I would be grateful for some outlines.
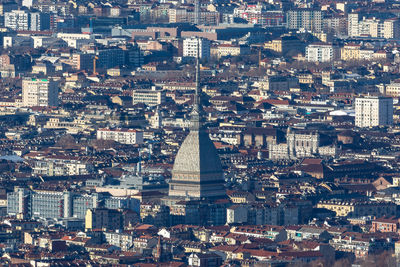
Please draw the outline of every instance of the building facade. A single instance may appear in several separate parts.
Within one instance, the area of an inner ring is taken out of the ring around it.
[[[355,110],[356,114],[355,121],[355,125],[358,127],[371,127],[391,125],[393,124],[393,99],[389,97],[368,96],[368,97],[356,98],[355,103]]]
[[[289,29],[304,30],[314,32],[321,32],[323,25],[323,11],[314,9],[295,9],[293,10],[289,10],[286,14],[287,28]]]
[[[14,192],[7,193],[7,214],[13,216],[19,215],[27,219],[34,218],[40,218],[57,219],[75,217],[81,219],[85,219],[85,216],[88,209],[98,208],[119,209],[128,209],[134,211],[139,211],[139,201],[135,199],[127,197],[115,197],[108,194],[96,193],[89,194],[84,192],[56,191],[50,190],[31,190],[23,188],[15,188]]]
[[[306,60],[310,62],[330,62],[337,59],[339,55],[339,49],[331,44],[327,43],[323,43],[319,44],[311,44],[306,47],[305,56]]]
[[[186,57],[191,57],[196,58],[198,53],[199,53],[199,58],[202,59],[208,59],[210,56],[210,42],[208,39],[202,38],[185,38],[183,42],[183,56]]]
[[[58,106],[58,83],[50,79],[43,79],[27,78],[22,81],[22,97],[23,105],[28,107],[33,106]]]
[[[149,106],[161,105],[161,104],[165,103],[166,99],[166,92],[163,90],[157,90],[153,89],[155,90],[134,90],[132,94],[132,97],[133,105],[141,103],[145,104]]]
[[[97,139],[100,140],[111,140],[124,144],[142,144],[143,142],[143,132],[138,131],[133,129],[100,129],[98,130],[97,131]]]
[[[24,10],[14,10],[9,12],[5,12],[4,17],[4,26],[13,30],[18,31],[41,31],[50,29],[50,15],[45,13],[37,12],[28,12]]]

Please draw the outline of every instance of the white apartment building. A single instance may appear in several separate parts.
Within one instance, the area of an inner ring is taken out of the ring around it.
[[[29,107],[34,106],[58,106],[58,83],[52,80],[45,79],[25,78],[22,82],[22,98],[23,106]]]
[[[143,103],[149,106],[153,106],[158,105],[165,103],[166,99],[166,92],[163,90],[159,90],[153,89],[151,90],[137,90],[133,91],[132,96],[133,105],[140,103]]]
[[[210,56],[210,42],[208,39],[202,38],[185,38],[183,42],[183,56],[186,57],[194,57],[196,58],[199,51],[199,58],[204,59],[208,59]]]
[[[143,132],[137,131],[133,129],[100,129],[98,130],[97,131],[97,139],[100,140],[111,140],[124,144],[142,144],[143,142]]]
[[[339,49],[331,44],[327,43],[321,43],[317,44],[311,44],[306,47],[305,57],[307,61],[312,62],[329,62],[335,60],[339,57]]]
[[[373,96],[366,97],[355,98],[355,111],[356,115],[355,120],[355,125],[358,127],[371,127],[389,125],[393,125],[393,99],[389,97]]]
[[[370,18],[363,17],[361,18],[359,14],[348,14],[348,37],[365,37],[382,38],[391,39],[400,37],[400,24],[398,18],[384,19],[378,19],[374,17]]]
[[[27,12],[23,10],[15,10],[11,12],[6,12],[4,15],[4,26],[11,29],[21,31],[25,31],[29,30],[30,20],[30,14]]]
[[[4,26],[13,30],[18,31],[39,31],[46,30],[50,28],[50,15],[48,14],[37,12],[29,12],[22,10],[12,10],[14,11],[4,13]]]

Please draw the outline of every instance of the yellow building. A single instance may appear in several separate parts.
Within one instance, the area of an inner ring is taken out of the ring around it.
[[[270,50],[271,50],[277,53],[285,53],[291,50],[302,50],[302,46],[301,42],[297,37],[293,36],[283,36],[279,38],[268,42],[264,44],[264,48]]]
[[[349,45],[345,45],[341,50],[341,59],[345,61],[356,61],[360,60],[360,45],[352,44],[347,44]]]
[[[351,217],[372,216],[380,217],[387,216],[394,216],[396,213],[396,205],[392,203],[384,202],[360,201],[344,201],[328,200],[326,201],[322,201],[317,204],[317,208],[324,208],[336,212],[336,215],[342,217],[347,217],[347,216]]]
[[[270,50],[271,50],[278,53],[282,53],[282,39],[277,39],[268,42],[264,44],[264,48]]]
[[[314,84],[314,81],[312,73],[301,73],[297,75],[300,84]]]

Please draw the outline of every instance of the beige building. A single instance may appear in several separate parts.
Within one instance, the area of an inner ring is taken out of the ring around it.
[[[341,59],[345,61],[356,61],[360,60],[360,50],[361,46],[356,44],[346,44],[348,45],[344,45],[342,49],[341,47]]]
[[[32,106],[58,106],[58,85],[54,80],[43,79],[27,78],[22,81],[22,92],[23,106],[31,107]]]
[[[396,213],[396,206],[394,203],[382,202],[372,202],[364,201],[360,202],[350,201],[334,201],[329,200],[325,201],[322,201],[317,204],[317,208],[324,208],[336,212],[336,215],[342,217],[347,217],[347,216],[351,217],[372,216],[380,217],[385,216],[394,216]]]
[[[390,84],[381,84],[377,86],[381,94],[386,95],[384,96],[396,97],[400,97],[400,83],[392,83]]]
[[[218,46],[216,50],[216,56],[219,58],[226,56],[234,56],[245,55],[250,54],[250,47],[246,46],[236,45],[226,44],[222,44]]]

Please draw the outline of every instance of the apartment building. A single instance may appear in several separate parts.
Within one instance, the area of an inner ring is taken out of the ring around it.
[[[142,144],[143,142],[143,132],[138,131],[133,129],[100,129],[98,130],[97,131],[97,139],[100,140],[111,140],[124,144]]]
[[[215,53],[218,58],[220,58],[226,56],[233,56],[246,55],[250,54],[250,47],[248,46],[238,45],[224,44],[220,44],[216,49]]]
[[[400,34],[400,24],[398,18],[383,19],[379,19],[375,17],[366,17],[361,14],[353,13],[349,13],[348,16],[348,37],[362,37],[383,38],[390,39],[399,38]]]
[[[41,31],[50,29],[50,15],[48,14],[37,12],[28,12],[24,10],[15,10],[4,13],[4,26],[13,30],[18,31]]]
[[[202,38],[185,38],[183,42],[183,56],[186,57],[192,57],[197,58],[199,52],[199,58],[202,59],[208,59],[210,56],[210,42],[208,39]]]
[[[97,229],[101,229],[114,230],[121,229],[122,225],[122,215],[119,211],[114,209],[98,208],[88,209],[85,216],[85,229],[88,230]]]
[[[341,60],[348,61],[356,61],[360,60],[360,54],[361,46],[357,44],[346,44],[348,45],[344,45],[341,49],[341,54],[340,52],[341,58]]]
[[[317,205],[317,208],[324,208],[336,212],[336,215],[342,217],[347,216],[351,217],[372,216],[380,217],[385,216],[394,216],[396,213],[396,206],[394,203],[386,202],[357,201],[343,201],[329,200],[320,201]]]
[[[196,17],[195,12],[182,8],[171,8],[173,9],[169,9],[168,13],[169,19],[169,23],[190,23],[195,24],[196,22]],[[220,21],[220,14],[219,12],[200,10],[199,15],[199,24],[202,25],[218,25]]]
[[[381,94],[391,97],[400,97],[400,83],[396,82],[388,84],[381,84],[377,86]]]
[[[339,58],[340,52],[340,50],[335,46],[329,43],[319,43],[315,44],[311,44],[306,47],[305,56],[306,60],[310,62],[330,62]]]
[[[31,190],[29,189],[16,187],[13,192],[7,193],[7,214],[12,216],[21,215],[25,218],[42,218],[57,219],[75,217],[79,219],[85,219],[85,216],[88,209],[100,208],[101,207],[111,209],[122,209],[139,210],[139,201],[128,197],[114,197],[109,194],[104,193],[93,193],[89,194],[84,192],[58,191],[50,190]]]
[[[286,14],[287,29],[302,30],[314,32],[321,32],[323,27],[323,15],[324,17],[323,11],[315,9],[292,9],[294,10],[289,10]]]
[[[61,176],[82,175],[86,175],[93,172],[94,168],[92,164],[88,162],[84,162],[77,159],[50,158],[52,159],[40,160],[36,161],[33,166],[32,170],[35,175],[44,176]]]
[[[393,99],[389,97],[373,96],[369,96],[367,97],[360,97],[355,99],[355,111],[356,115],[355,120],[355,125],[358,127],[373,127],[378,126],[393,125]]]
[[[302,50],[303,47],[301,41],[295,36],[281,36],[281,37],[270,41],[264,44],[264,48],[267,49],[271,50],[277,53],[283,53],[283,54],[291,50],[293,50],[297,51]]]
[[[234,17],[237,17],[246,20],[251,24],[258,24],[262,26],[269,27],[284,27],[284,15],[283,11],[279,10],[274,11],[270,10],[266,10],[266,9],[262,4],[258,3],[259,4],[246,4],[234,9]]]
[[[34,106],[58,106],[58,83],[50,79],[25,78],[22,82],[22,98],[23,106],[29,107]]]

